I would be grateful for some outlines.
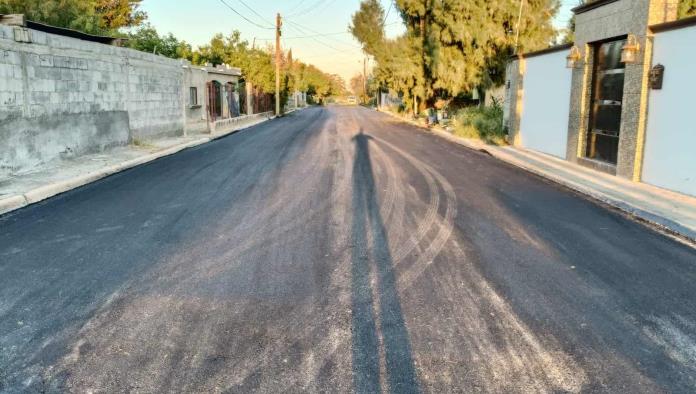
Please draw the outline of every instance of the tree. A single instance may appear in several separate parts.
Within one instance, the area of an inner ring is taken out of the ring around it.
[[[148,24],[143,26],[135,32],[128,35],[128,46],[133,49],[139,50],[145,52],[156,54],[175,59],[183,58],[190,59],[192,55],[192,49],[190,45],[184,41],[180,41],[170,33],[164,36],[160,36],[154,27]]]
[[[529,51],[549,46],[556,35],[552,22],[559,8],[559,0],[525,0],[521,21],[517,22],[521,3],[514,1],[463,0],[436,1],[432,0],[396,0],[396,5],[407,30],[406,34],[394,40],[385,39],[383,31],[383,10],[376,0],[363,0],[359,11],[353,16],[351,31],[366,52],[374,56],[377,63],[375,75],[380,84],[401,94],[408,104],[420,98],[420,108],[431,107],[438,98],[450,98],[477,88],[486,88],[503,83],[505,65],[510,55],[516,51]]]
[[[364,78],[363,74],[355,74],[350,81],[350,87],[351,91],[356,97],[360,97],[364,96],[365,91],[365,87]]]
[[[106,31],[114,31],[126,27],[132,27],[141,25],[147,18],[146,13],[139,9],[142,0],[96,0],[95,10],[100,19],[100,27]]]
[[[138,8],[142,0],[0,0],[0,13],[7,14],[24,14],[30,20],[55,26],[73,29],[92,34],[117,34],[119,28],[140,26],[148,16]]]
[[[385,41],[384,26],[384,12],[378,0],[366,0],[361,3],[359,11],[352,16],[352,23],[349,27],[349,31],[355,36],[362,45],[365,52],[374,56],[383,50]]]
[[[679,18],[683,18],[687,17],[694,16],[696,15],[696,0],[681,0],[679,6]]]
[[[100,27],[99,18],[95,10],[94,2],[89,0],[0,0],[0,13],[5,14],[23,14],[30,20],[55,26],[79,30],[88,33],[96,34],[103,33]]]

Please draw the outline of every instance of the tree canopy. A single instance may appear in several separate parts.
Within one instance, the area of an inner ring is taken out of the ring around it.
[[[25,14],[28,19],[47,24],[81,31],[92,34],[116,34],[120,28],[140,26],[148,17],[140,8],[141,0],[0,0],[0,14]]]
[[[552,23],[560,5],[558,0],[529,0],[524,2],[524,11],[518,25],[520,3],[482,0],[451,0],[446,2],[431,0],[396,0],[395,4],[406,27],[406,34],[393,39],[384,38],[384,11],[378,0],[363,0],[359,9],[353,16],[350,30],[362,46],[364,51],[375,58],[377,64],[375,76],[382,86],[402,94],[408,103],[419,97],[425,106],[431,106],[438,98],[454,97],[481,87],[485,88],[503,83],[505,60],[516,51],[531,51],[549,46],[557,35]]]
[[[241,68],[246,80],[256,87],[265,92],[275,92],[275,63],[273,47],[261,48],[252,48],[247,41],[242,39],[240,31],[235,31],[226,37],[221,34],[215,35],[208,44],[202,46],[191,54],[190,59],[194,64],[202,65],[208,63],[215,65],[226,64]],[[344,90],[344,82],[337,76],[325,73],[313,66],[294,59],[291,52],[282,53],[281,84],[282,100],[292,91],[301,91],[306,92],[317,102],[322,102],[329,96],[342,94]]]
[[[696,0],[682,0],[680,1],[679,10],[679,17],[682,18],[688,17],[696,15]]]

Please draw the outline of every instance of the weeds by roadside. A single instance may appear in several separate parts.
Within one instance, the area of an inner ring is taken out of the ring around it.
[[[130,144],[136,147],[148,149],[153,148],[156,146],[144,140],[138,139],[139,138],[134,138]]]
[[[503,107],[495,100],[491,106],[483,107],[469,107],[458,111],[454,117],[452,134],[464,138],[470,138],[479,139],[487,143],[498,145],[505,145],[507,134],[503,124]]]

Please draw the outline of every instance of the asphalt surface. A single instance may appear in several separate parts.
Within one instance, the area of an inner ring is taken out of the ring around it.
[[[564,189],[491,158],[361,107],[311,108],[131,170],[0,218],[0,392],[525,392],[692,392],[696,390],[696,251]]]

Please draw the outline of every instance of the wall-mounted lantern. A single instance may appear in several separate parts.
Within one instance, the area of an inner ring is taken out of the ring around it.
[[[640,49],[640,45],[637,37],[633,34],[629,34],[627,38],[626,44],[623,46],[621,54],[621,62],[626,63],[635,63],[638,58],[638,53]]]
[[[566,59],[567,59],[566,67],[570,69],[575,68],[576,64],[582,59],[582,56],[578,47],[574,45],[570,50],[570,52]]]
[[[660,64],[655,65],[650,71],[649,77],[650,85],[651,89],[658,90],[662,89],[664,76],[665,67]]]

